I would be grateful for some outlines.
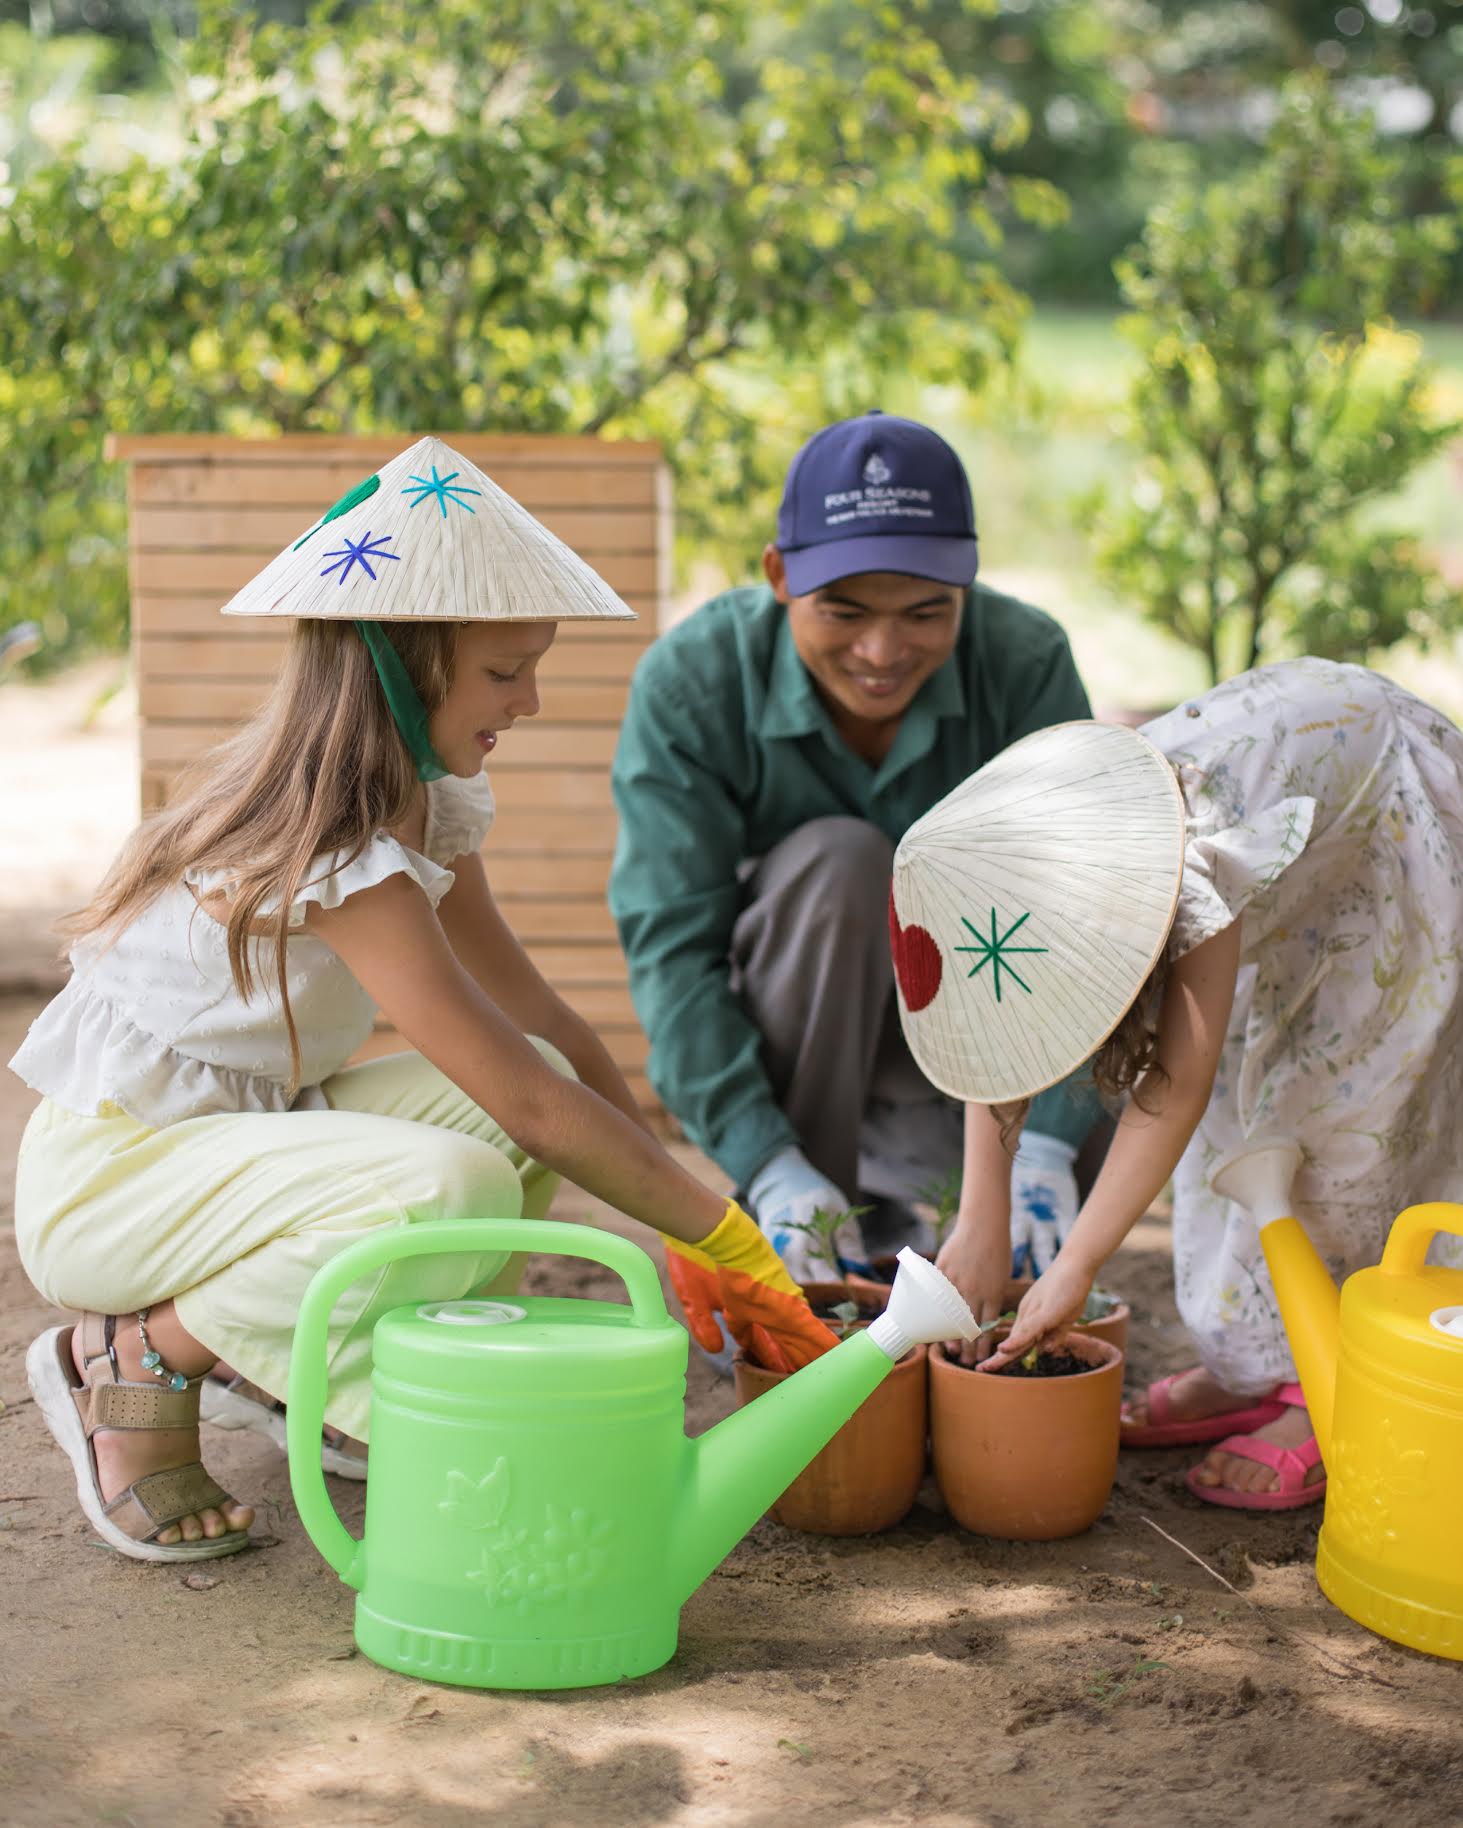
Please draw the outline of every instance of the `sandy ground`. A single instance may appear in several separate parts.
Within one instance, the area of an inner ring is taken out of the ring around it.
[[[6,1677],[0,1744],[0,1820],[19,1828],[274,1828],[278,1824],[394,1823],[416,1828],[702,1825],[706,1828],[838,1828],[919,1823],[924,1828],[1057,1828],[1097,1821],[1290,1828],[1294,1822],[1452,1828],[1463,1821],[1463,1671],[1372,1638],[1321,1599],[1312,1572],[1317,1514],[1246,1518],[1198,1504],[1181,1485],[1186,1454],[1125,1455],[1107,1514],[1081,1538],[1028,1547],[970,1537],[944,1517],[931,1482],[905,1524],[877,1539],[825,1541],[761,1522],[684,1608],[679,1654],[662,1672],[614,1689],[514,1696],[433,1686],[376,1668],[352,1649],[351,1596],[314,1552],[294,1515],[283,1461],[262,1441],[205,1430],[205,1457],[222,1481],[260,1507],[259,1548],[195,1574],[125,1562],[98,1544],[76,1510],[70,1474],[24,1391],[25,1344],[52,1318],[19,1271],[10,1234],[13,1158],[32,1097],[0,1073],[0,1574]],[[89,731],[28,726],[27,750],[12,744],[14,688],[0,688],[0,955],[17,990],[0,999],[0,1062],[41,1004],[24,961],[46,958],[38,914],[83,890],[131,815],[126,706]],[[1106,1278],[1135,1304],[1134,1375],[1142,1379],[1185,1362],[1172,1301],[1168,1231],[1160,1216],[1139,1227]],[[728,1412],[731,1392],[696,1362],[689,1378],[687,1421],[695,1433]],[[614,1288],[596,1269],[533,1271],[532,1290],[610,1295]],[[555,1213],[634,1229],[568,1188]],[[1238,1598],[1148,1527],[1150,1518],[1242,1588]],[[347,1526],[360,1525],[362,1489],[331,1481]],[[37,766],[34,743],[55,742],[55,767]]]

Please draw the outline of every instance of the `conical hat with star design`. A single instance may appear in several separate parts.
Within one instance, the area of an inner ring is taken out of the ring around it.
[[[1003,1103],[1029,1097],[1063,1079],[1098,1050],[1133,1002],[1165,946],[1176,909],[1185,847],[1185,810],[1175,773],[1161,752],[1135,730],[1093,722],[1075,722],[1043,729],[1013,744],[948,795],[906,831],[895,855],[889,920],[902,1028],[922,1072],[939,1090],[969,1103]]]
[[[636,619],[634,613],[585,562],[475,466],[440,439],[425,437],[365,479],[301,530],[301,535],[222,608],[225,615],[366,620],[489,620]]]

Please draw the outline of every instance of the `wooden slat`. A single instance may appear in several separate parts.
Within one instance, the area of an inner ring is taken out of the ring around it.
[[[259,709],[274,674],[256,673],[230,678],[190,677],[185,669],[181,676],[159,677],[143,672],[138,689],[141,717],[154,722],[191,722],[208,719],[217,729],[220,724],[242,721]],[[621,682],[592,683],[544,679],[544,709],[558,723],[616,724],[623,713],[627,687]]]
[[[510,913],[517,901],[544,895],[605,898],[608,879],[608,859],[603,856],[579,856],[565,855],[553,858],[516,857],[510,867],[496,873],[491,866],[491,848],[494,836],[490,833],[484,854],[494,898]]]
[[[308,531],[320,518],[301,498],[295,505],[276,508],[198,507],[186,503],[132,508],[130,521],[134,546],[146,557],[159,552],[258,551],[261,564]],[[538,511],[539,520],[596,569],[610,555],[655,553],[656,525],[652,510],[636,514],[618,505],[598,508],[555,506]]]
[[[230,624],[215,615],[204,631],[155,634],[143,621],[133,621],[139,679],[190,680],[209,677],[270,683],[276,677],[287,650],[288,636],[272,630],[265,639],[236,639]],[[653,629],[641,636],[634,625],[617,624],[627,632],[620,640],[588,642],[563,635],[566,625],[540,664],[539,677],[546,682],[577,682],[591,686],[607,683],[620,691],[649,644]]]
[[[216,588],[172,595],[147,588],[133,591],[131,602],[133,629],[146,639],[172,634],[218,638],[243,643],[268,644],[283,655],[292,619],[285,617],[224,617],[220,608],[230,595],[227,584]],[[628,607],[638,613],[639,621],[600,619],[562,620],[559,625],[552,653],[583,644],[618,647],[645,646],[655,637],[658,609],[656,598],[631,592],[623,597]]]
[[[615,822],[609,809],[543,809],[515,804],[511,797],[500,800],[496,820],[483,851],[489,875],[517,867],[514,860],[520,857],[548,860],[570,856],[606,868],[615,844]],[[142,782],[142,807],[148,813],[166,804],[172,785],[183,771],[182,766],[160,767],[153,765],[144,770]]]
[[[612,725],[569,724],[532,719],[515,726],[493,754],[494,779],[521,770],[559,769],[563,770],[598,769],[603,776],[613,755],[619,729]],[[141,731],[141,756],[145,768],[185,764],[214,747],[225,733],[216,721],[156,722],[148,721]]]
[[[221,462],[214,464],[142,464],[132,472],[130,498],[134,508],[169,505],[306,510],[313,505],[317,512],[332,504],[369,473],[369,466],[356,462],[272,467]],[[639,461],[608,466],[573,463],[546,466],[494,461],[479,464],[499,486],[533,514],[544,518],[553,509],[637,509],[655,512],[663,492],[659,483],[665,467]]]
[[[276,553],[275,547],[256,550],[182,551],[139,551],[134,547],[131,553],[130,578],[134,594],[235,592],[249,582]],[[609,588],[626,595],[653,597],[660,583],[656,558],[650,553],[604,555],[593,567]]]
[[[580,942],[616,941],[616,930],[608,908],[601,897],[534,899],[500,903],[504,915],[513,931],[526,946]]]
[[[584,942],[544,942],[531,944],[527,948],[536,966],[550,983],[561,987],[590,985],[617,988],[625,983],[624,959],[617,944],[606,940],[602,943]]]
[[[354,465],[356,474],[368,473],[424,436],[437,436],[481,466],[489,456],[547,468],[562,463],[611,468],[628,464],[658,464],[662,459],[659,445],[652,441],[596,438],[582,435],[506,434],[419,431],[372,435],[301,433],[247,440],[214,433],[108,434],[103,451],[107,461],[130,461],[138,466],[210,462],[283,468],[323,461]]]

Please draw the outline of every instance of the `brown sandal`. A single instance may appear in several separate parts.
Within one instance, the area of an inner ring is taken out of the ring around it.
[[[55,1439],[72,1461],[80,1504],[89,1522],[107,1544],[130,1558],[148,1561],[192,1561],[227,1556],[248,1546],[248,1531],[234,1530],[217,1537],[163,1546],[155,1538],[186,1516],[235,1502],[207,1473],[198,1460],[146,1474],[109,1502],[103,1499],[91,1437],[100,1430],[167,1430],[197,1427],[201,1378],[189,1379],[182,1389],[120,1380],[105,1329],[105,1316],[87,1313],[81,1322],[85,1378],[78,1380],[72,1356],[72,1327],[56,1327],[35,1338],[27,1354],[27,1377],[32,1394]]]

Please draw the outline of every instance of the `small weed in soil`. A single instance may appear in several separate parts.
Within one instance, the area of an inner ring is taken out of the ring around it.
[[[1129,1671],[1121,1673],[1104,1669],[1095,1672],[1089,1680],[1087,1695],[1100,1707],[1112,1706],[1143,1677],[1161,1670],[1166,1670],[1171,1666],[1160,1660],[1138,1657]]]

